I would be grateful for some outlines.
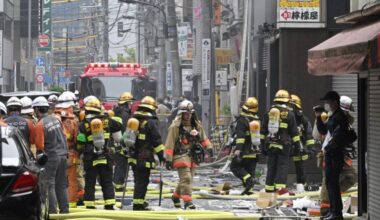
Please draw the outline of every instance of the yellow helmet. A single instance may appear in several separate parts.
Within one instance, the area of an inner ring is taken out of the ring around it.
[[[296,95],[292,94],[291,96],[291,100],[292,104],[294,104],[297,108],[302,109],[302,103],[300,98]]]
[[[281,89],[280,91],[279,89],[275,95],[274,101],[277,102],[285,102],[285,103],[289,102],[290,98],[289,92],[286,90]]]
[[[242,107],[242,109],[243,109],[249,112],[253,113],[257,113],[258,111],[258,102],[256,98],[254,97],[249,97],[245,102]]]
[[[118,102],[118,104],[124,104],[124,103],[133,101],[133,99],[134,99],[132,94],[129,92],[123,92],[120,96]]]
[[[94,96],[90,96],[85,98],[86,100],[84,102],[84,106],[85,110],[89,111],[93,111],[101,113],[101,104],[99,100],[99,99]]]
[[[149,96],[145,96],[141,101],[140,107],[144,107],[152,110],[156,110],[157,109],[157,105],[155,99],[153,97]]]

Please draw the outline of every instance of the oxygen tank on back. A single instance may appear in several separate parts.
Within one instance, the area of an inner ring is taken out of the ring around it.
[[[103,123],[100,119],[96,118],[91,121],[90,126],[91,131],[93,139],[94,149],[94,153],[99,155],[103,153],[105,142],[103,126]]]
[[[272,108],[269,112],[268,130],[270,137],[274,137],[277,133],[279,131],[280,121],[280,110],[277,108]]]
[[[130,118],[127,122],[126,130],[123,135],[123,140],[126,147],[133,147],[135,143],[138,130],[139,126],[139,121],[135,118]]]
[[[260,122],[256,120],[254,120],[249,123],[250,134],[251,138],[251,143],[255,146],[259,146],[260,144]]]

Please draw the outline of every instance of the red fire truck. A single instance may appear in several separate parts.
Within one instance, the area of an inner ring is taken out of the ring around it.
[[[109,110],[115,105],[119,96],[124,92],[131,92],[134,96],[136,100],[140,100],[143,96],[148,95],[155,97],[157,83],[155,79],[148,76],[148,72],[147,68],[143,67],[136,63],[89,63],[81,76],[80,89],[80,98],[82,99],[87,96],[93,95],[99,98],[103,103],[105,109]]]

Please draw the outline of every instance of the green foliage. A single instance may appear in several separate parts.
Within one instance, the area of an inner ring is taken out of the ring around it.
[[[65,89],[61,87],[56,85],[57,86],[51,86],[49,89],[49,91],[53,91],[61,93],[65,91]]]
[[[222,114],[226,116],[230,116],[231,114],[231,110],[229,105],[224,105],[222,108]]]
[[[135,63],[136,61],[135,57],[136,51],[135,53],[135,48],[131,48],[125,47],[124,50],[125,53],[123,54],[117,54],[117,56],[116,58],[112,57],[109,58],[110,63],[111,62],[128,63]]]

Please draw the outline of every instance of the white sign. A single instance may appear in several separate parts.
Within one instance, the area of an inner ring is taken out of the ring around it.
[[[216,86],[227,86],[228,82],[227,84],[227,71],[225,70],[218,70],[217,72],[216,70],[215,85]]]
[[[178,32],[178,48],[179,56],[182,58],[187,57],[188,47],[188,38],[189,26],[180,26],[177,28]]]
[[[45,66],[37,66],[35,67],[36,69],[35,73],[36,71],[36,74],[44,74],[45,72]]]
[[[202,39],[202,76],[203,88],[208,87],[209,89],[210,85],[210,81],[211,63],[211,40],[209,39]]]
[[[192,78],[191,80],[192,74],[192,69],[182,69],[182,90],[183,92],[187,91],[191,92],[192,91],[193,83]]]
[[[3,73],[2,75],[3,65],[3,30],[0,30],[0,77],[2,77]],[[1,83],[2,84],[3,84],[2,80]]]
[[[166,69],[166,88],[168,91],[172,91],[172,64],[171,62],[167,62]]]
[[[279,0],[278,3],[279,8],[278,13],[278,21],[283,22],[301,22],[305,23],[314,22],[318,22],[321,20],[320,15],[321,0],[296,0],[298,1],[290,0]]]

